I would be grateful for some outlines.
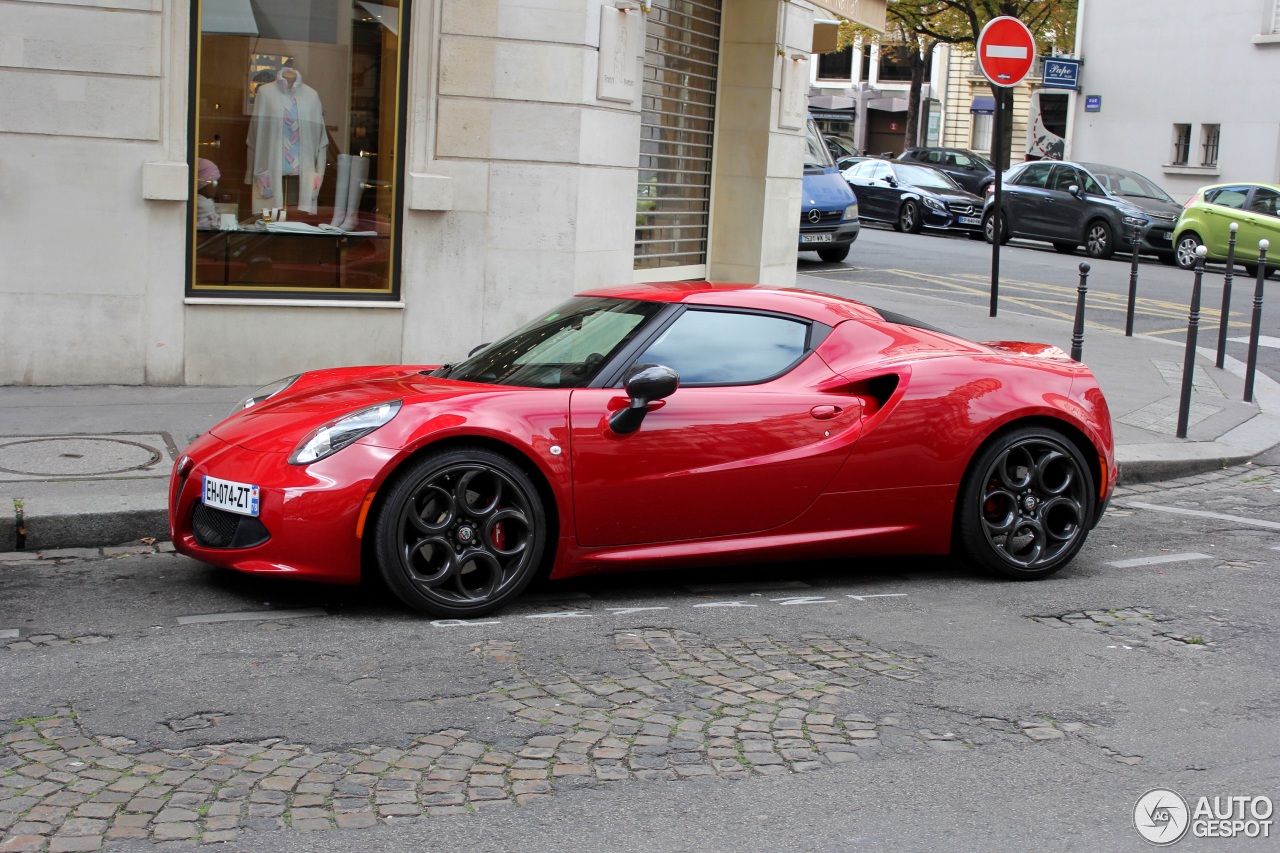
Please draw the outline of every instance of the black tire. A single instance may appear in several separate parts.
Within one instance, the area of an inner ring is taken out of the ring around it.
[[[897,231],[915,234],[920,232],[922,224],[920,208],[914,201],[908,200],[900,207],[895,227]]]
[[[411,463],[394,481],[381,504],[373,529],[378,569],[392,592],[411,608],[442,618],[470,618],[497,610],[519,595],[538,572],[549,535],[545,510],[536,486],[518,466],[498,453],[478,447],[460,447],[427,455]]]
[[[984,235],[982,231],[975,230],[971,230],[966,232],[969,239],[972,240],[979,241],[984,240]]]
[[[1177,235],[1175,242],[1175,259],[1177,266],[1185,270],[1194,269],[1197,257],[1196,251],[1203,243],[1198,234],[1194,232],[1189,231]]]
[[[1025,427],[1006,432],[987,443],[970,464],[959,493],[956,520],[956,539],[961,555],[984,570],[1008,579],[1029,580],[1050,576],[1069,562],[1082,547],[1092,524],[1096,492],[1092,471],[1078,448],[1060,433],[1052,428]]]
[[[817,250],[817,253],[823,262],[834,263],[841,263],[849,254],[851,249],[851,245],[845,245],[824,249]]]
[[[1091,258],[1100,260],[1110,258],[1114,253],[1115,249],[1113,233],[1111,226],[1103,220],[1096,220],[1087,224],[1085,236],[1085,244],[1086,254]]]
[[[1053,243],[1053,248],[1058,252],[1062,254],[1074,254],[1077,248],[1077,243],[1059,242]]]
[[[994,224],[994,213],[988,213],[983,220],[983,235],[986,242],[992,243],[995,229]],[[1009,232],[1006,216],[1002,218],[1001,241],[1001,245],[1007,244],[1011,238]]]
[[[1171,252],[1161,252],[1156,255],[1161,264],[1169,266],[1177,266],[1176,254]]]

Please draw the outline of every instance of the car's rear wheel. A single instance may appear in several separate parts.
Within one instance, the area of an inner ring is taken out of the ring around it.
[[[843,245],[845,246],[834,247],[826,249],[820,249],[817,253],[824,262],[833,263],[839,263],[845,260],[850,252],[851,245]]]
[[[1156,255],[1158,259],[1163,265],[1173,266],[1177,264],[1176,253],[1170,252],[1161,252]]]
[[[987,444],[972,462],[961,487],[957,509],[957,541],[964,556],[983,569],[1008,579],[1041,579],[1059,570],[1077,554],[1087,536],[1094,510],[1095,490],[1091,471],[1079,450],[1056,429],[1028,426],[1002,435]]]
[[[1088,225],[1086,233],[1085,244],[1087,254],[1093,259],[1106,259],[1111,257],[1115,249],[1112,231],[1111,227],[1105,221],[1097,220]]]
[[[1053,248],[1058,252],[1064,254],[1073,254],[1077,247],[1077,243],[1065,242],[1053,242]]]
[[[908,200],[900,208],[897,221],[897,230],[908,233],[917,233],[921,230],[922,224],[919,206],[914,201]]]
[[[529,477],[509,459],[483,448],[461,447],[421,457],[393,482],[382,504],[374,528],[378,569],[392,591],[409,606],[436,616],[454,618],[478,617],[501,607],[520,594],[537,573],[548,536],[546,516],[540,495]]]
[[[988,213],[983,220],[983,233],[985,240],[989,243],[994,243],[995,223],[994,213]],[[1007,218],[1002,217],[1001,240],[1001,245],[1005,245],[1009,242],[1010,238],[1007,221]]]
[[[1190,270],[1194,268],[1197,260],[1197,250],[1203,243],[1199,235],[1194,232],[1186,232],[1178,236],[1174,254],[1177,265],[1184,270]]]

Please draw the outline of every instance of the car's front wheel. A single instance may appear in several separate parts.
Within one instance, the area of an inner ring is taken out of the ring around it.
[[[919,206],[914,201],[908,200],[900,208],[897,221],[897,230],[908,233],[918,233],[921,229],[922,224]]]
[[[987,243],[994,243],[995,225],[995,218],[994,213],[988,213],[983,220],[983,235]],[[1008,227],[1007,218],[1002,217],[1001,228],[1001,245],[1005,245],[1009,242],[1010,238]]]
[[[1077,244],[1069,242],[1053,242],[1053,248],[1058,252],[1064,254],[1073,254],[1077,248]]]
[[[823,262],[832,263],[840,263],[850,254],[851,245],[843,245],[845,246],[834,247],[826,249],[820,249],[817,253]]]
[[[390,486],[373,527],[378,569],[393,593],[411,607],[439,617],[460,618],[480,616],[502,607],[522,592],[538,570],[548,538],[547,521],[541,497],[527,474],[505,457],[480,447],[461,447],[427,455],[412,463]]]
[[[963,555],[983,569],[1009,579],[1039,579],[1054,573],[1072,559],[1085,542],[1094,510],[1095,490],[1092,473],[1080,451],[1064,436],[1052,428],[1026,427],[1001,435],[989,443],[972,462],[961,487],[957,508],[957,540]]]
[[[1115,249],[1111,226],[1104,221],[1098,220],[1091,223],[1087,228],[1085,241],[1086,251],[1089,257],[1096,259],[1106,259],[1111,257]]]
[[[1178,236],[1174,255],[1177,266],[1185,270],[1194,269],[1197,259],[1197,250],[1203,243],[1199,235],[1194,232],[1185,232]]]

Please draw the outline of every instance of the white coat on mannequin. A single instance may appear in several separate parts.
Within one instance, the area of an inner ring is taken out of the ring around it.
[[[317,200],[324,173],[328,142],[320,99],[314,89],[304,84],[300,73],[294,68],[283,68],[273,82],[261,86],[256,90],[254,111],[248,131],[248,168],[245,181],[253,187],[253,209],[286,207],[283,178],[287,174],[296,174],[298,179],[297,209],[310,213],[317,213]],[[291,102],[296,99],[299,136],[296,164],[292,172],[285,165],[285,121]]]

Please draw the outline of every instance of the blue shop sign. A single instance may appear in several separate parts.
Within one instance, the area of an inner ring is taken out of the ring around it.
[[[1088,95],[1085,100],[1085,110],[1088,112],[1100,112],[1101,106],[1101,95]]]
[[[1080,61],[1075,59],[1044,58],[1042,82],[1045,88],[1056,88],[1077,89],[1078,85]]]

